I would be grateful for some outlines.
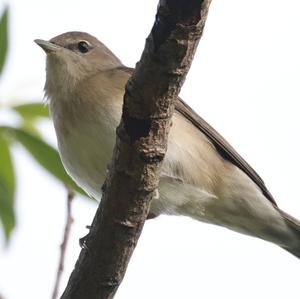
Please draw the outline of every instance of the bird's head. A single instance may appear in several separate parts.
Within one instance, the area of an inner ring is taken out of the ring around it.
[[[81,32],[68,32],[52,38],[48,41],[37,39],[34,41],[47,53],[46,76],[45,92],[47,96],[51,97],[57,94],[63,95],[64,93],[68,93],[74,89],[78,83],[93,75],[99,71],[117,67],[122,65],[121,61],[102,43],[98,39],[87,33]]]

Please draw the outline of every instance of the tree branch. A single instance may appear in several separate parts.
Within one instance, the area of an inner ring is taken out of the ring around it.
[[[190,66],[198,43],[202,33],[211,0],[160,0],[154,26],[147,40],[141,59],[126,86],[122,118],[118,128],[115,148],[109,174],[104,185],[103,197],[97,211],[89,234],[86,240],[86,246],[82,250],[66,289],[61,298],[66,299],[102,299],[113,298],[115,293],[123,278],[129,261],[138,239],[149,211],[150,202],[158,186],[160,168],[167,149],[167,138],[171,123],[171,118],[174,108],[174,101],[177,97]]]
[[[74,193],[70,190],[68,188],[67,199],[67,205],[66,222],[64,230],[63,239],[63,240],[60,246],[60,254],[58,267],[53,291],[52,296],[51,298],[54,299],[58,298],[58,294],[62,275],[64,270],[65,258],[67,246],[69,239],[71,227],[73,222],[72,211],[72,204],[74,197]]]

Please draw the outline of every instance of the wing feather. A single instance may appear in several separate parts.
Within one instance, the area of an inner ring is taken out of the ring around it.
[[[220,154],[227,160],[231,162],[239,168],[249,176],[258,186],[261,190],[264,195],[276,206],[276,203],[273,197],[265,185],[264,181],[262,179],[256,172],[236,151],[222,136],[203,119],[195,112],[182,100],[179,97],[175,105],[176,110],[187,119],[203,133],[210,139]]]
[[[178,99],[175,103],[175,109],[188,120],[211,140],[217,150],[222,156],[225,159],[231,162],[249,176],[256,185],[260,188],[262,192],[270,201],[275,207],[278,207],[272,195],[267,188],[263,180],[256,172],[236,151],[222,136],[184,102],[182,99],[178,98]],[[134,69],[123,66],[117,68],[131,75]]]

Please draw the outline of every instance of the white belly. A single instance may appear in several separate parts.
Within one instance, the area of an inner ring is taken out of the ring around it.
[[[163,166],[162,175],[159,186],[160,197],[152,201],[150,212],[156,215],[163,214],[184,215],[206,222],[223,226],[244,233],[278,243],[286,238],[290,238],[286,225],[279,213],[263,195],[257,185],[245,174],[236,167],[222,159],[203,135],[198,135],[201,141],[197,140],[197,150],[192,151],[194,138],[187,130],[187,135],[183,137],[186,143],[182,143],[181,140],[174,139],[174,132],[177,128],[173,126],[170,133],[170,139],[168,151]],[[73,125],[68,128],[67,133],[62,136],[57,131],[59,149],[63,163],[68,172],[83,189],[97,200],[101,200],[101,187],[105,179],[107,167],[110,161],[115,140],[115,127],[102,127],[97,123],[79,122],[80,126]],[[193,175],[196,171],[197,184],[193,183]],[[183,162],[187,163],[184,167]],[[185,145],[189,144],[190,148]]]

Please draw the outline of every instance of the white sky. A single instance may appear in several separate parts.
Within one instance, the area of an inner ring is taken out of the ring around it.
[[[300,4],[298,0],[226,0],[213,0],[204,35],[181,95],[194,109],[228,139],[231,143],[264,179],[280,207],[300,219],[299,183],[300,153],[299,133],[300,129],[299,109],[300,37]],[[116,298],[173,298],[231,298],[273,298],[299,298],[299,260],[272,244],[223,229],[181,217],[161,217],[147,223]],[[36,38],[48,39],[58,34],[72,30],[86,31],[96,36],[114,51],[126,65],[133,66],[140,56],[146,38],[153,23],[158,0],[144,1],[133,0],[125,1],[57,1],[11,0],[11,42],[8,62],[0,84],[0,102],[41,100],[45,75],[44,70],[45,54],[32,42]],[[30,298],[50,298],[57,265],[59,248],[63,229],[65,208],[65,189],[38,167],[20,147],[15,149],[18,177],[18,191],[16,204],[18,224],[7,250],[1,248],[0,265],[0,291],[7,299]],[[74,207],[75,219],[63,283],[63,288],[79,252],[78,239],[86,234],[85,225],[90,224],[96,209],[96,204],[77,198]],[[55,142],[52,126],[41,124],[51,140]],[[1,113],[0,122],[13,122],[13,115]]]

